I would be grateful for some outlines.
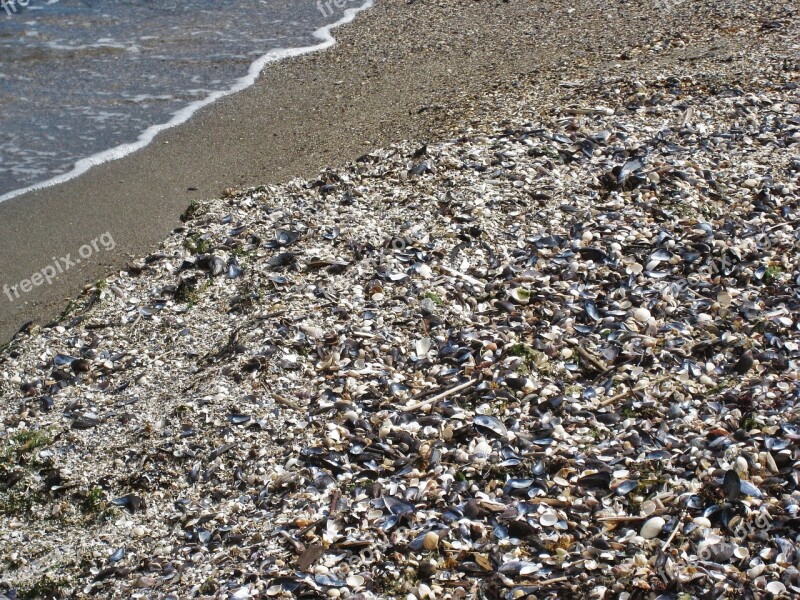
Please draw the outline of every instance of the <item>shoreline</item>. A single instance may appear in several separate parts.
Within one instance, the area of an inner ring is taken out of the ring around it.
[[[540,20],[524,3],[482,4],[478,3],[406,4],[383,2],[360,14],[355,22],[336,29],[338,43],[326,51],[283,60],[268,66],[255,85],[198,111],[188,123],[160,133],[148,147],[119,160],[97,166],[76,179],[0,203],[0,239],[4,240],[0,263],[4,285],[22,282],[51,262],[53,257],[73,253],[89,240],[107,232],[115,238],[117,248],[71,270],[52,286],[42,286],[23,301],[5,302],[0,295],[0,340],[8,340],[28,321],[40,325],[56,317],[81,290],[156,247],[179,222],[179,217],[191,202],[220,196],[224,190],[285,181],[295,176],[312,176],[321,166],[338,166],[363,154],[368,149],[408,138],[432,139],[482,108],[474,102],[496,86],[509,87],[526,75],[542,79],[542,87],[557,86],[557,78],[581,78],[612,66],[627,49],[645,44],[658,34],[639,26],[654,14],[651,5],[610,7],[587,1],[578,12],[553,2],[543,2],[538,9],[549,18]],[[600,25],[610,19],[616,32],[610,40]],[[577,35],[583,45],[572,43]]]

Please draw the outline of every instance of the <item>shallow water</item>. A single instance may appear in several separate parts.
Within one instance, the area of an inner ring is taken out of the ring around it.
[[[77,161],[137,140],[148,127],[167,122],[182,110],[236,84],[258,58],[276,49],[305,47],[320,44],[313,32],[342,18],[347,8],[357,8],[362,2],[340,2],[341,8],[308,0],[233,0],[225,2],[189,0],[28,0],[27,6],[0,4],[0,196],[72,172]]]

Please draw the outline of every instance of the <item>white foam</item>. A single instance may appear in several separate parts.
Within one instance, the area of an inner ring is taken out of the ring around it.
[[[147,146],[161,132],[186,122],[200,109],[211,104],[219,99],[246,89],[255,83],[262,70],[269,64],[283,59],[323,50],[332,47],[336,42],[331,32],[335,28],[352,21],[358,13],[373,6],[375,0],[367,0],[359,7],[346,9],[342,18],[336,22],[316,30],[312,35],[317,39],[321,40],[319,44],[299,48],[275,49],[260,57],[250,65],[247,75],[240,78],[229,89],[214,92],[175,113],[168,122],[150,127],[143,132],[135,142],[118,146],[77,161],[71,171],[42,182],[17,190],[12,191],[0,196],[0,203],[29,192],[49,187],[66,182],[83,174],[93,167],[122,158]]]

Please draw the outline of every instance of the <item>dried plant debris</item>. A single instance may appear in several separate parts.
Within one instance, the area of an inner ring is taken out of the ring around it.
[[[615,99],[577,109],[559,99],[525,98],[510,107],[505,121],[467,127],[443,143],[400,143],[312,180],[247,190],[198,206],[158,252],[93,289],[96,301],[52,328],[33,330],[6,350],[0,368],[3,411],[0,457],[0,552],[6,588],[61,590],[79,595],[151,597],[548,598],[796,597],[800,590],[798,535],[800,495],[800,370],[800,129],[796,72],[786,68],[761,90],[713,90],[689,78],[602,81],[582,92],[589,99],[616,88]]]

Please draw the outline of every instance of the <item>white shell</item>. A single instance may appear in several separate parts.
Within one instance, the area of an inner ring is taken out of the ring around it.
[[[359,575],[351,575],[346,578],[347,585],[354,589],[358,589],[363,586],[365,582],[365,578]]]
[[[762,563],[756,565],[748,570],[747,573],[748,578],[752,580],[759,576],[765,569],[765,565]]]
[[[766,590],[772,594],[777,595],[782,593],[786,591],[785,585],[777,581],[773,581],[766,585]]]
[[[649,500],[644,502],[640,506],[640,511],[643,516],[649,516],[657,509],[657,505],[652,501]]]
[[[711,524],[710,520],[705,517],[697,517],[693,519],[694,524],[702,528],[710,528]]]
[[[541,515],[539,520],[541,525],[544,527],[551,527],[558,522],[558,515],[553,511],[548,511]]]
[[[664,528],[666,521],[661,517],[656,517],[649,519],[642,527],[641,532],[641,536],[646,539],[652,539],[658,536]]]
[[[651,318],[651,314],[649,310],[643,307],[639,307],[634,311],[633,316],[635,320],[641,323],[645,323]]]
[[[432,346],[432,342],[431,339],[426,337],[421,339],[416,342],[415,347],[416,356],[419,358],[425,357]]]

